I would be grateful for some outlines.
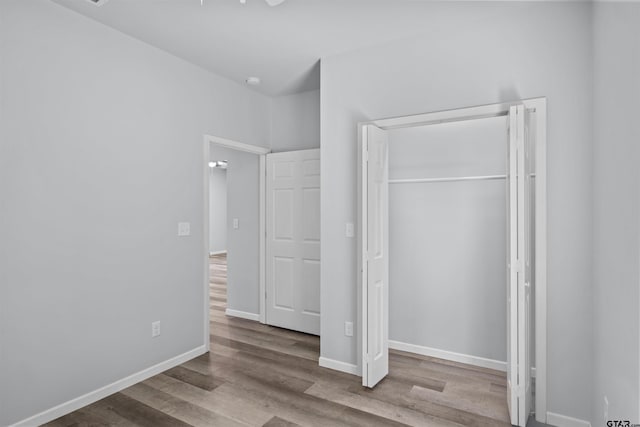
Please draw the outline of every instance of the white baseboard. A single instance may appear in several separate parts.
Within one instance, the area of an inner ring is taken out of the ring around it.
[[[222,250],[224,251],[220,251],[210,252],[209,255],[211,256],[223,254],[226,254],[227,252],[227,250]]]
[[[225,312],[226,315],[255,321],[260,321],[260,317],[259,314],[252,313],[236,310],[230,309],[226,309]]]
[[[205,345],[194,349],[145,369],[93,391],[46,410],[12,425],[12,427],[27,427],[44,424],[104,398],[108,396],[149,378],[201,355],[207,352]]]
[[[358,376],[361,376],[361,372],[358,369],[357,365],[347,363],[327,358],[323,357],[319,357],[319,366],[339,371]]]
[[[546,423],[553,426],[560,427],[591,427],[590,422],[583,420],[550,412],[547,412],[547,419]]]
[[[469,355],[462,354],[433,348],[389,340],[389,348],[402,351],[410,352],[423,355],[467,364],[506,372],[506,362]]]

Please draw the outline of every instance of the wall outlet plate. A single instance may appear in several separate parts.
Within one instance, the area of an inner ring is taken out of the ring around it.
[[[355,233],[354,230],[354,223],[346,223],[345,232],[345,236],[348,238],[353,238]]]
[[[156,337],[160,335],[161,333],[161,328],[160,330],[161,325],[160,321],[155,321],[151,323],[152,328],[151,335],[152,337]]]
[[[353,322],[345,322],[345,336],[352,337],[353,335]]]
[[[190,223],[188,222],[181,222],[179,223],[178,224],[178,236],[189,236],[190,234]]]

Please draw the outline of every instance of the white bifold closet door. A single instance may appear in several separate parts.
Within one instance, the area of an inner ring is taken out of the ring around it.
[[[389,255],[388,226],[389,222],[388,207],[389,203],[388,178],[388,133],[373,125],[368,125],[363,129],[364,137],[362,148],[363,168],[363,197],[366,198],[365,207],[366,214],[362,215],[363,280],[362,293],[363,351],[365,355],[363,362],[362,385],[369,387],[373,387],[388,374],[389,368],[388,344],[389,316]]]
[[[531,247],[530,243],[531,229],[530,203],[531,174],[529,156],[529,141],[526,134],[526,111],[523,104],[510,107],[509,115],[509,141],[507,161],[507,223],[508,229],[507,256],[508,260],[507,269],[507,400],[512,425],[525,427],[531,410],[532,397],[530,367],[531,291]]]
[[[320,150],[315,149],[268,154],[266,165],[266,323],[271,325],[316,335],[320,334]]]

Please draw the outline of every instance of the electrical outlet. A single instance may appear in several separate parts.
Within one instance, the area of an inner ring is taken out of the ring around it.
[[[239,229],[239,219],[237,218],[233,218],[233,229]]]
[[[345,336],[352,337],[353,335],[353,322],[345,322]]]
[[[345,232],[345,236],[348,238],[353,238],[354,236],[354,224],[352,223],[346,223]]]
[[[179,223],[178,224],[178,236],[189,236],[190,234],[190,223],[188,222],[181,222]]]
[[[605,423],[609,420],[609,402],[607,396],[604,396],[604,403],[603,416]]]
[[[161,333],[161,325],[160,321],[153,321],[151,325],[151,335],[152,337],[156,337],[160,335]]]

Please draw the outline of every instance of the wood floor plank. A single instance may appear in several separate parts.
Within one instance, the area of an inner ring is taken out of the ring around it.
[[[163,375],[157,375],[145,381],[144,383],[154,388],[178,397],[193,404],[247,425],[254,426],[261,426],[274,416],[271,412],[263,410],[247,398],[228,396],[225,392],[220,393],[218,390],[206,391],[170,377]]]
[[[211,391],[223,383],[223,382],[209,375],[204,374],[189,369],[183,366],[179,366],[168,370],[163,373],[165,375],[190,384],[196,387],[198,387],[204,390]]]
[[[462,384],[447,384],[446,392],[437,392],[414,385],[410,394],[420,400],[424,400],[445,405],[449,407],[473,413],[504,422],[509,421],[509,416],[500,396],[497,396],[487,393],[488,390],[482,390]]]
[[[422,426],[429,427],[459,427],[462,425],[447,420],[439,419],[423,413],[378,400],[368,398],[360,394],[351,393],[332,384],[324,383],[316,383],[309,389],[305,393],[337,403],[352,408],[371,413],[384,418],[409,425],[418,427]]]
[[[123,393],[116,393],[102,400],[109,406],[113,412],[139,426],[144,427],[152,427],[156,426],[171,427],[188,427],[191,425],[148,405]],[[126,389],[125,392],[131,389]]]
[[[508,426],[494,419],[455,408],[442,404],[416,398],[410,394],[413,387],[411,387],[404,383],[389,380],[385,378],[373,389],[366,388],[361,386],[353,386],[348,389],[349,392],[363,395],[369,398],[378,400],[402,407],[418,411],[436,418],[446,420],[467,426],[479,427]]]
[[[155,389],[144,383],[139,383],[122,391],[123,394],[162,413],[187,425],[198,427],[214,426],[227,427],[239,427],[244,424],[231,419],[179,398],[171,394]]]

